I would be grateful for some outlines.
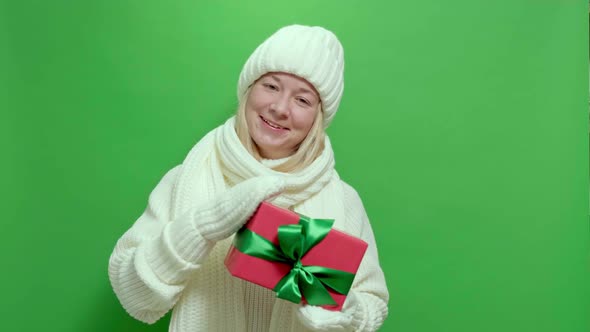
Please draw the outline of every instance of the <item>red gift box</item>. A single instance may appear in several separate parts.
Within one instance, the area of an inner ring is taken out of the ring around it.
[[[368,245],[362,240],[337,230],[331,229],[325,238],[310,249],[301,259],[302,265],[320,266],[332,269],[339,270],[355,274],[360,264]],[[232,275],[270,289],[274,288],[280,280],[291,271],[292,266],[285,263],[267,260],[242,253],[232,245],[225,259],[225,264]],[[279,226],[299,223],[301,217],[295,212],[277,207],[267,202],[263,202],[247,224],[246,228],[272,242],[275,246],[279,246],[278,233]],[[323,308],[330,310],[341,310],[346,296],[326,287],[336,305],[322,305]]]

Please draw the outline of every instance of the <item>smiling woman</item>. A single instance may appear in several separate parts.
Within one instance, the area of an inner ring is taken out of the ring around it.
[[[294,75],[283,73],[269,73],[260,78],[253,86],[247,99],[245,112],[247,125],[249,129],[249,133],[258,148],[261,157],[271,159],[278,159],[287,157],[293,154],[309,132],[320,109],[319,98],[311,85],[303,79]]]
[[[378,329],[387,315],[388,292],[379,262],[374,236],[362,203],[355,190],[339,178],[334,166],[334,158],[329,138],[324,131],[335,115],[342,95],[344,67],[343,49],[335,34],[323,28],[294,25],[282,28],[261,44],[248,59],[242,70],[238,84],[239,107],[236,115],[201,139],[189,153],[182,164],[169,171],[150,195],[148,208],[118,242],[109,262],[109,277],[120,302],[133,317],[151,324],[173,308],[170,331],[317,331],[340,330],[373,331]],[[333,311],[303,303],[293,303],[276,298],[273,291],[232,277],[222,265],[234,235],[254,213],[264,200],[309,216],[334,220],[334,228],[364,240],[368,246],[341,311]]]

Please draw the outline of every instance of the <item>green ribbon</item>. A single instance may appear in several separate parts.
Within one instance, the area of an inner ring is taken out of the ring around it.
[[[347,294],[351,287],[355,274],[319,266],[306,266],[301,264],[301,258],[314,246],[325,238],[332,226],[334,220],[326,219],[313,219],[300,214],[300,219],[298,224],[283,225],[278,228],[279,247],[275,246],[272,242],[244,227],[238,231],[234,240],[234,246],[242,253],[267,260],[284,263],[292,266],[292,270],[275,285],[274,290],[278,297],[296,303],[300,303],[303,295],[308,303],[312,305],[335,305],[336,303],[326,288],[326,286],[341,294]]]

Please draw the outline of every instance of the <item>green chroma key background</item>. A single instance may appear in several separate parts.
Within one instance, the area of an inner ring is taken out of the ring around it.
[[[55,1],[0,1],[0,89],[2,160],[2,301],[2,331],[167,331],[168,316],[151,327],[131,319],[117,302],[107,278],[107,261],[116,241],[144,210],[149,194],[166,171],[180,162],[195,142],[235,111],[237,77],[247,57],[262,40],[283,25],[294,23],[322,25],[336,32],[346,49],[346,89],[338,115],[329,130],[335,150],[338,172],[359,191],[372,223],[391,295],[390,314],[382,331],[441,332],[502,331],[581,332],[590,330],[590,305],[588,259],[588,3],[584,1],[515,0],[485,1],[303,1],[291,2],[243,1]]]

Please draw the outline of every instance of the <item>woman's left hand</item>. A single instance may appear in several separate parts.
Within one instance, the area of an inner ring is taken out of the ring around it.
[[[314,331],[321,331],[325,332],[332,331],[354,331],[353,318],[351,312],[356,304],[355,295],[351,292],[348,296],[344,305],[341,311],[330,311],[318,306],[306,305],[301,305],[298,310],[298,316],[300,321],[308,328]]]

